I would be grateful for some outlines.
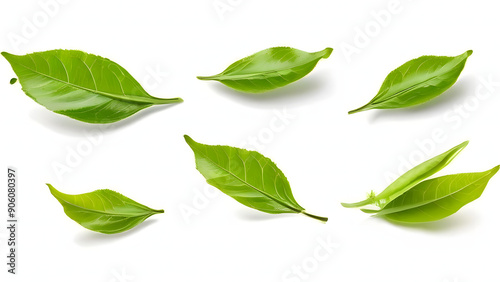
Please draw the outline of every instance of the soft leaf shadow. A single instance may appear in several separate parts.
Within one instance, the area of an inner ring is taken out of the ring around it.
[[[125,119],[111,124],[94,124],[82,122],[57,113],[52,112],[44,108],[38,107],[29,113],[31,118],[45,127],[57,133],[72,136],[81,136],[87,132],[97,129],[104,132],[110,132],[124,128],[148,116],[164,110],[168,107],[176,106],[176,104],[168,104],[166,105],[159,105],[144,109]]]
[[[387,220],[380,218],[376,216],[372,216],[371,219],[377,220],[381,220],[385,221],[394,226],[407,229],[419,230],[425,232],[434,232],[438,233],[447,232],[454,232],[458,230],[471,229],[475,225],[479,223],[478,217],[474,215],[471,211],[461,213],[452,215],[444,219],[432,222],[422,223],[404,223]]]
[[[126,231],[122,233],[114,234],[106,234],[95,232],[88,230],[82,230],[75,238],[75,243],[83,247],[96,246],[107,244],[111,242],[116,242],[127,237],[132,236],[138,232],[139,232],[151,225],[157,221],[157,219],[149,219],[130,230]]]
[[[215,90],[214,92],[243,104],[252,104],[252,106],[275,108],[277,104],[281,107],[285,104],[304,104],[304,98],[310,99],[314,97],[322,96],[327,97],[324,93],[328,94],[328,91],[321,91],[326,86],[326,82],[331,81],[331,75],[325,72],[316,72],[305,77],[286,86],[260,94],[254,94],[237,91],[221,83],[214,81],[204,82],[212,85],[208,85]]]
[[[243,210],[238,210],[237,215],[240,219],[248,221],[266,221],[273,220],[281,218],[295,216],[299,216],[296,214],[270,214],[258,211],[245,209]]]

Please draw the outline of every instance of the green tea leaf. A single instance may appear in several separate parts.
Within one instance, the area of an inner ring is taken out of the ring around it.
[[[349,208],[360,207],[368,205],[376,205],[381,208],[383,208],[392,201],[422,181],[436,173],[446,166],[468,145],[469,141],[466,141],[447,151],[412,168],[397,179],[382,192],[376,196],[372,194],[372,196],[365,200],[360,202],[347,204],[348,203],[342,203],[343,206]]]
[[[42,52],[37,52],[21,56],[13,55],[5,52],[1,53],[9,62],[20,81],[24,92],[35,101],[50,110],[84,122],[93,123],[110,123],[118,121],[130,116],[139,111],[153,105],[177,103],[183,100],[179,98],[167,99],[157,98],[149,95],[142,87],[125,69],[108,59],[76,50],[53,50]]]
[[[199,76],[198,79],[203,80],[213,80],[218,81],[230,87],[239,91],[251,93],[260,93],[282,87],[300,79],[312,71],[320,59],[329,57],[333,50],[332,48],[327,48],[322,51],[311,53],[288,47],[274,47],[256,53],[232,64],[220,74],[212,76]]]
[[[367,104],[357,109],[350,111],[349,114],[355,113],[372,109],[389,109],[402,108],[417,105],[428,101],[436,97],[444,92],[456,82],[465,65],[467,59],[472,53],[472,49],[456,57],[434,56],[423,56],[408,62],[397,68],[388,75],[382,85],[377,95]]]
[[[213,146],[201,144],[196,142],[185,134],[185,140],[194,152],[196,161],[196,167],[205,178],[209,184],[217,188],[237,201],[251,208],[264,212],[272,214],[289,213],[300,213],[326,223],[327,218],[312,215],[306,212],[296,201],[293,196],[288,180],[279,168],[269,159],[257,152],[226,146]]]
[[[424,181],[402,195],[390,203],[375,215],[395,221],[410,223],[419,223],[439,220],[449,216],[455,213],[465,205],[475,200],[480,197],[489,181],[498,171],[500,166],[497,166],[492,169],[484,172],[476,173],[466,173],[453,175],[449,175]]]
[[[154,214],[163,213],[163,210],[155,210],[136,202],[131,199],[111,190],[98,190],[88,193],[77,195],[70,195],[59,192],[52,185],[47,184],[53,196],[60,202],[64,209],[66,215],[84,227],[93,231],[108,234],[120,233],[128,230],[136,226]]]
[[[17,82],[17,78],[11,78],[9,82],[11,85],[15,84]]]

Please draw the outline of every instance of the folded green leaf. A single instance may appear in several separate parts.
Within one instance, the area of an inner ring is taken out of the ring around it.
[[[152,105],[167,104],[182,102],[180,98],[167,99],[157,98],[149,95],[135,79],[122,67],[106,58],[75,50],[53,50],[42,52],[37,52],[21,56],[13,55],[5,52],[1,53],[9,62],[19,79],[25,93],[38,103],[50,110],[84,122],[93,123],[110,123],[118,121],[130,116],[135,113]]]
[[[498,171],[500,166],[497,166],[492,169],[484,172],[476,173],[465,173],[440,177],[422,182],[390,203],[375,215],[395,221],[409,223],[417,223],[434,221],[442,219],[455,213],[465,205],[479,198],[483,192],[488,182]]]
[[[16,83],[17,82],[17,78],[11,78],[9,82],[11,85]]]
[[[300,79],[312,71],[320,59],[329,57],[333,50],[332,48],[327,48],[322,51],[311,53],[288,47],[274,47],[256,53],[232,64],[220,74],[206,77],[199,76],[199,80],[213,80],[218,81],[232,88],[243,92],[254,93],[260,93],[282,87]]]
[[[405,173],[390,185],[381,193],[376,195],[372,192],[367,200],[350,204],[341,203],[345,207],[363,207],[367,205],[377,205],[379,209],[362,208],[361,211],[395,221],[412,223],[435,221],[452,215],[465,205],[480,197],[491,177],[497,173],[500,167],[499,165],[488,171],[480,173],[466,173],[446,176],[425,180],[446,166],[468,145],[467,141],[438,156],[426,161]]]
[[[47,184],[53,196],[60,202],[64,209],[66,215],[84,227],[93,231],[109,234],[124,232],[136,226],[154,214],[163,213],[163,210],[155,210],[136,202],[131,199],[111,190],[98,190],[88,193],[77,195],[70,195],[59,192],[52,185]]]
[[[417,105],[428,101],[436,97],[444,92],[456,82],[465,65],[467,59],[472,53],[472,49],[456,57],[434,56],[423,56],[408,62],[397,68],[388,75],[382,85],[377,95],[367,104],[357,109],[350,111],[349,114],[355,113],[372,109],[389,109],[402,108]]]
[[[271,214],[290,213],[300,213],[326,223],[327,218],[312,215],[306,212],[296,201],[293,196],[287,179],[278,167],[269,159],[257,152],[226,146],[211,146],[198,143],[186,135],[185,140],[194,152],[196,161],[196,167],[205,178],[209,184],[215,187],[244,205],[257,210]]]
[[[436,173],[446,166],[470,143],[467,141],[435,157],[420,164],[406,172],[391,184],[382,192],[376,196],[372,193],[370,197],[363,201],[355,203],[342,203],[343,206],[349,208],[360,207],[368,205],[375,205],[381,208],[383,208],[392,201],[422,181]]]

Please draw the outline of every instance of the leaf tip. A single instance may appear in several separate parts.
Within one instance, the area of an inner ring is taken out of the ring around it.
[[[498,165],[493,168],[491,170],[492,173],[495,174],[499,171],[500,167],[500,165]]]
[[[10,62],[9,60],[14,56],[16,56],[12,54],[4,51],[0,53],[2,54],[1,55]]]
[[[184,135],[184,138],[187,144],[191,146],[191,144],[197,143],[189,136],[188,135]]]
[[[48,183],[45,184],[48,186],[48,187],[52,195],[53,193],[53,196],[55,192],[59,192],[55,189],[55,187]]]
[[[455,150],[456,150],[455,156],[456,155],[461,152],[461,151],[465,149],[469,143],[470,141],[468,140],[466,141],[465,141],[455,147],[450,150],[450,151]]]
[[[328,47],[324,49],[323,52],[324,54],[322,58],[327,59],[329,56],[330,58],[331,53],[333,52],[333,48],[329,47]]]
[[[473,54],[473,50],[469,50],[465,52],[467,55],[467,57],[471,56]]]

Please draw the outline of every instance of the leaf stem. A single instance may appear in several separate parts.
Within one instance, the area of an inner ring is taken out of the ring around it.
[[[156,102],[157,105],[162,104],[166,104],[179,103],[183,102],[183,99],[181,98],[164,98],[160,99],[160,97]]]
[[[303,214],[314,219],[321,221],[322,223],[326,223],[328,220],[328,218],[327,217],[323,217],[310,214],[305,211],[301,211],[301,214]]]
[[[354,203],[341,203],[342,206],[348,208],[356,208],[365,206],[371,204],[373,204],[373,198],[369,198],[362,201]]]
[[[213,80],[219,76],[217,75],[213,75],[215,76],[198,76],[196,77],[200,80]]]
[[[369,105],[365,105],[363,106],[353,110],[349,111],[348,114],[352,114],[368,110],[372,109]]]

